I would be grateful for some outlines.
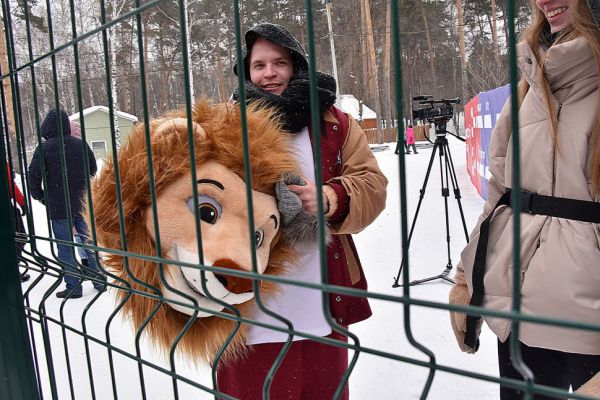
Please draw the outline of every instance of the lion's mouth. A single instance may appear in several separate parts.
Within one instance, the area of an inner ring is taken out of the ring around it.
[[[189,289],[193,291],[194,293],[203,298],[209,298],[201,291],[187,278],[183,272],[184,271],[180,269],[180,273],[181,277]],[[223,277],[219,275],[215,274],[215,276],[220,283],[225,287],[227,286],[227,281],[223,282]],[[227,297],[231,292],[224,294],[224,296],[220,298],[223,299]],[[205,274],[209,274],[211,272],[205,272]],[[205,279],[205,282],[207,282],[207,279]]]
[[[179,271],[182,278],[190,290],[191,290],[196,294],[204,298],[208,297],[206,296],[196,288],[196,287],[193,283],[188,280],[183,272],[184,271],[180,269]]]
[[[189,294],[208,301],[215,300],[224,300],[226,297],[228,303],[237,304],[250,300],[254,296],[253,291],[252,280],[242,277],[231,276],[227,274],[208,271],[202,271],[193,267],[180,267],[175,267],[180,270],[175,275],[181,284],[175,286],[189,290]],[[185,247],[174,244],[168,254],[171,259],[197,265],[199,258],[197,254],[186,249]],[[243,270],[232,260],[226,259],[222,259],[211,261],[205,258],[204,263],[208,266],[216,266],[236,270]]]

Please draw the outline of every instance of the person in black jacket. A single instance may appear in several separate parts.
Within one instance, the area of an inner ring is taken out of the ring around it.
[[[88,238],[87,225],[82,215],[83,205],[87,176],[94,176],[97,170],[94,154],[87,144],[80,139],[71,135],[70,122],[66,113],[62,110],[51,110],[45,118],[41,127],[41,133],[45,141],[39,144],[34,153],[29,168],[29,176],[30,192],[33,198],[45,204],[49,212],[53,234],[56,240],[73,242],[72,232],[74,228],[81,237]],[[58,260],[62,262],[65,270],[63,279],[66,285],[66,289],[55,294],[60,298],[78,298],[82,296],[82,289],[79,269],[77,267],[73,246],[57,244],[58,254]],[[101,292],[106,289],[106,277],[99,271],[93,251],[88,251],[88,271],[83,271],[86,275],[92,278],[94,287]],[[64,168],[68,187],[64,187],[61,158],[61,132],[65,161]],[[84,151],[88,152],[89,168],[88,172],[84,168]],[[42,162],[44,166],[45,181],[42,175]]]

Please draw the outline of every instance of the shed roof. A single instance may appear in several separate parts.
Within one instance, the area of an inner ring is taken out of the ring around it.
[[[109,108],[105,106],[93,106],[83,110],[83,115],[84,117],[89,114],[93,113],[97,111],[101,111],[109,115]],[[130,120],[134,122],[138,122],[138,118],[134,115],[123,112],[118,110],[114,112],[119,116],[119,117]],[[79,120],[80,116],[80,112],[77,112],[68,117],[71,120]]]
[[[359,108],[361,104],[358,99],[351,94],[342,94],[337,101],[336,104],[343,111],[350,114],[354,118],[359,121]],[[362,120],[369,119],[376,119],[376,113],[362,102]]]

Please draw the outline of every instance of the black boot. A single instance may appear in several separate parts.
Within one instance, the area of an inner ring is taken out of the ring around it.
[[[81,260],[82,268],[81,268],[83,276],[85,277],[84,280],[88,280],[89,279],[91,274],[90,273],[88,259],[86,258],[82,258]]]
[[[82,296],[82,290],[80,286],[79,288],[75,289],[70,289],[68,288],[62,291],[56,293],[57,298],[65,298],[72,299],[81,298]]]

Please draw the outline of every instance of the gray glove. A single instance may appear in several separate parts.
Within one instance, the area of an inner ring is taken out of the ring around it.
[[[301,200],[298,195],[293,192],[289,189],[288,185],[298,185],[302,186],[306,184],[296,173],[288,172],[283,175],[275,185],[275,190],[278,203],[278,207],[282,220],[282,236],[289,242],[293,244],[302,244],[316,243],[318,239],[318,219],[316,215],[312,215],[304,211]]]

